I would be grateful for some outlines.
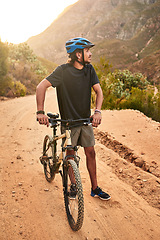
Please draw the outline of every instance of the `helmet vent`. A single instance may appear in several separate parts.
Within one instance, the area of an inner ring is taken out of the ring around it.
[[[67,44],[66,42],[66,46],[73,44],[75,42],[68,42]]]
[[[81,46],[85,45],[85,44],[77,42],[75,45],[77,45]]]
[[[90,45],[90,41],[86,40],[82,40],[80,41],[86,43],[84,44],[89,43]]]

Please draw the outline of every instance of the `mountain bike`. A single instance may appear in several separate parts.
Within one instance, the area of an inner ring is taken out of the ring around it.
[[[43,146],[43,154],[40,158],[40,162],[42,163],[44,170],[45,177],[48,182],[51,182],[59,172],[62,177],[64,199],[66,212],[69,224],[73,231],[78,231],[82,227],[84,215],[84,202],[82,185],[79,170],[79,164],[80,158],[77,153],[78,147],[76,146],[73,147],[71,143],[71,128],[85,124],[87,125],[90,124],[90,119],[66,120],[59,119],[59,114],[46,113],[49,118],[50,127],[53,128],[53,136],[46,135],[44,139]],[[64,133],[57,135],[57,126],[64,126],[65,130]],[[60,148],[60,154],[58,154],[58,140],[62,139],[62,144]],[[74,153],[68,156],[68,152]]]

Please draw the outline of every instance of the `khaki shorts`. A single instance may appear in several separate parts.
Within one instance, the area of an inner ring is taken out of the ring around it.
[[[95,141],[92,125],[82,125],[84,126],[79,126],[71,129],[71,140],[73,148],[75,146],[90,147],[95,145]],[[63,126],[61,132],[63,133],[65,128]]]

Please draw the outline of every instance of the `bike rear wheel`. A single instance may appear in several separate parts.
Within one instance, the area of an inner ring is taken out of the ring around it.
[[[54,149],[52,141],[52,138],[48,135],[46,135],[44,139],[43,148],[43,155],[41,163],[42,161],[42,165],[43,163],[45,177],[48,182],[51,182],[54,178],[55,176],[54,163],[55,165],[54,160]]]
[[[64,195],[65,207],[67,215],[68,220],[71,228],[73,229],[71,230],[77,231],[82,227],[84,215],[84,205],[83,192],[80,175],[79,170],[75,161],[70,159],[66,161],[68,162],[67,163],[66,167],[64,164],[63,169],[63,175]],[[74,196],[71,196],[70,188],[73,183],[74,180],[74,185],[76,192],[75,198],[72,197]],[[71,175],[72,173],[72,177]]]

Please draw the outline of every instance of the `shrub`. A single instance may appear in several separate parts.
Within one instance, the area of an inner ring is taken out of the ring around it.
[[[23,86],[27,87],[26,88],[24,92],[20,94],[21,96],[26,93],[27,94],[31,94],[35,93],[35,90],[38,83],[46,76],[48,72],[41,62],[26,43],[22,43],[17,45],[13,44],[8,44],[9,54],[8,62],[9,64],[9,73],[11,77],[15,83],[15,85],[17,85],[16,81],[17,82],[21,82]],[[17,97],[17,92],[16,95]],[[18,84],[19,87],[19,83]]]
[[[159,92],[155,95],[155,90],[153,86],[150,85],[145,76],[140,73],[132,73],[128,70],[116,70],[113,72],[110,71],[110,66],[108,62],[105,65],[104,59],[101,59],[99,63],[96,65],[95,69],[97,69],[100,82],[104,97],[104,100],[102,105],[102,109],[133,109],[138,110],[157,121],[160,121],[160,96]],[[95,95],[92,91],[92,101],[95,105]]]
[[[12,85],[11,90],[13,91],[14,95],[14,96],[18,97],[27,95],[26,94],[26,87],[19,81],[14,81],[16,82],[12,82]]]

